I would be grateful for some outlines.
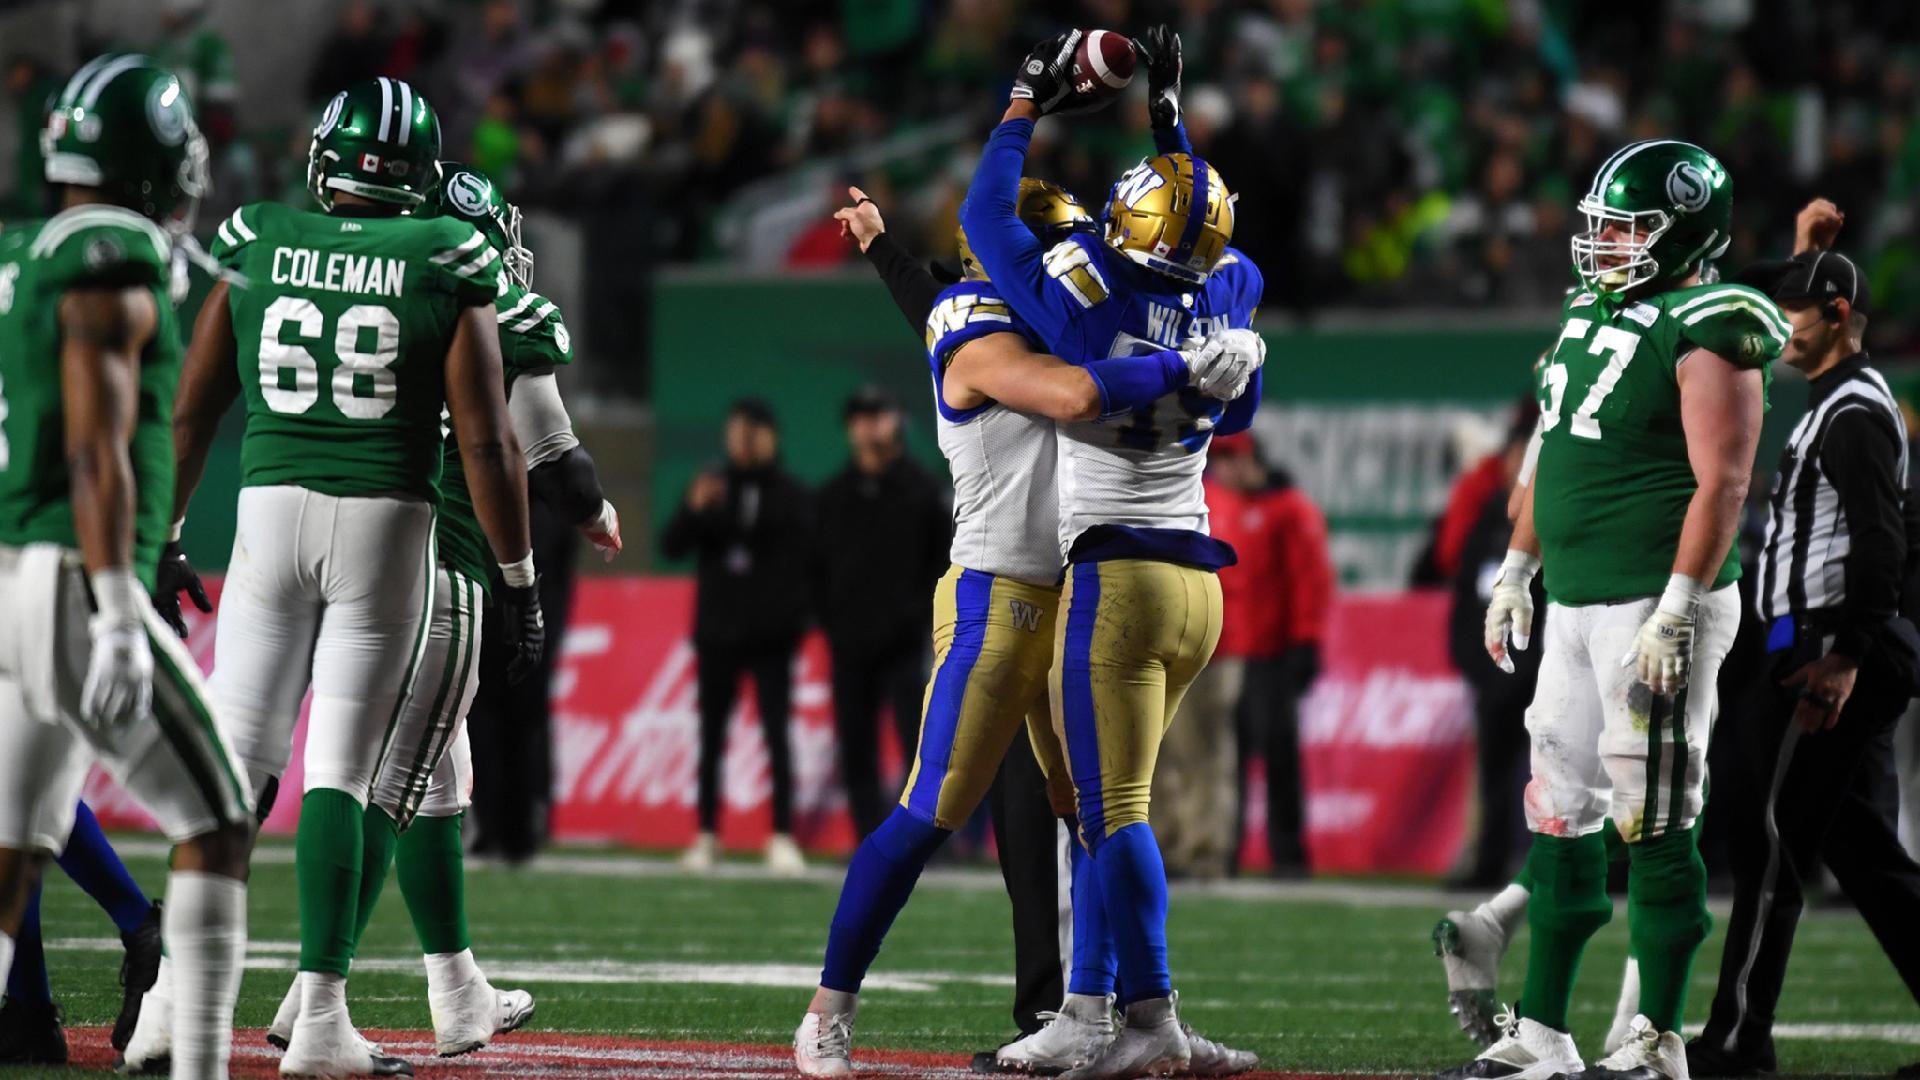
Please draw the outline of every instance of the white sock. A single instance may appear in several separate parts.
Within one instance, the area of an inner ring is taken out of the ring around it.
[[[172,1038],[172,1080],[224,1080],[228,1074],[234,1012],[245,956],[247,906],[245,883],[227,877],[195,871],[174,871],[169,877],[163,918],[165,935],[177,984],[173,997]]]
[[[444,993],[457,990],[476,980],[484,979],[470,948],[456,953],[427,954],[423,957],[427,973],[430,993]]]
[[[1506,936],[1511,937],[1525,919],[1530,892],[1517,883],[1510,883],[1479,907],[1498,924]]]
[[[0,1001],[4,1001],[4,987],[9,976],[15,950],[15,943],[12,936],[0,931]]]
[[[1629,955],[1626,961],[1622,984],[1614,1022],[1615,1028],[1624,1028],[1638,1012],[1641,984],[1639,966],[1636,957]]]

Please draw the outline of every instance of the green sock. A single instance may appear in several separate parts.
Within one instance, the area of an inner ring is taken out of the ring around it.
[[[384,809],[370,804],[364,812],[362,872],[353,941],[356,948],[364,936],[394,860],[399,837],[397,825]]]
[[[1621,836],[1613,820],[1609,818],[1604,822],[1601,834],[1604,841],[1607,861],[1611,864],[1628,862],[1630,858],[1628,846]]]
[[[464,873],[461,814],[450,817],[417,817],[400,839],[397,864],[400,887],[424,954],[431,955],[462,952],[470,946],[464,899]]]
[[[352,955],[363,855],[363,808],[349,793],[335,789],[319,788],[307,792],[303,800],[295,847],[301,936],[299,970],[346,976]]]
[[[1512,884],[1519,886],[1531,894],[1534,886],[1531,858],[1524,860],[1522,866],[1513,879]]]
[[[1522,1016],[1563,1032],[1568,1029],[1567,1010],[1583,952],[1588,939],[1611,918],[1612,908],[1606,894],[1607,866],[1603,836],[1596,833],[1576,838],[1535,835],[1527,862],[1534,882],[1527,913],[1532,934],[1525,983],[1518,1010]]]
[[[1657,836],[1628,846],[1631,859],[1628,894],[1631,948],[1640,965],[1641,984],[1640,1010],[1660,1032],[1679,1031],[1685,1008],[1692,963],[1697,950],[1711,932],[1712,920],[1706,905],[1706,872],[1697,848],[1694,830]]]

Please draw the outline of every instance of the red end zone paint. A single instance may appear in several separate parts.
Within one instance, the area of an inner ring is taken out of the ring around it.
[[[364,1034],[413,1063],[419,1076],[455,1080],[506,1080],[510,1078],[611,1078],[753,1080],[780,1080],[795,1076],[790,1050],[782,1046],[663,1041],[554,1032],[520,1032],[507,1036],[485,1050],[449,1060],[433,1056],[430,1032],[369,1030]],[[948,1080],[971,1076],[966,1056],[855,1048],[857,1074],[866,1077],[920,1077]],[[267,1046],[261,1028],[238,1031],[231,1069],[234,1078],[277,1078],[278,1053]],[[68,1028],[73,1066],[95,1069],[110,1068],[114,1057],[106,1028]],[[1331,1075],[1263,1071],[1245,1074],[1250,1080],[1337,1080]]]

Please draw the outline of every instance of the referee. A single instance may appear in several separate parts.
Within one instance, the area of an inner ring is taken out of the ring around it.
[[[1870,302],[1867,282],[1851,258],[1810,247],[1791,259],[1758,264],[1740,277],[1779,302],[1794,331],[1782,358],[1810,379],[1809,411],[1793,429],[1775,474],[1754,600],[1767,629],[1771,676],[1755,691],[1740,739],[1747,771],[1730,788],[1729,840],[1736,890],[1711,1016],[1703,1034],[1688,1045],[1689,1073],[1698,1077],[1748,1075],[1775,1069],[1772,1026],[1808,878],[1823,858],[1917,998],[1920,994],[1920,873],[1897,839],[1890,779],[1893,730],[1912,693],[1916,655],[1915,627],[1898,613],[1908,545],[1903,518],[1908,455],[1903,415],[1862,345]],[[1829,233],[1839,225],[1831,204],[1815,203],[1801,216],[1829,214]]]

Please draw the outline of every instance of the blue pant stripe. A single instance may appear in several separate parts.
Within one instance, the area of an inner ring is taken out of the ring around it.
[[[964,569],[956,582],[955,608],[956,620],[953,640],[936,676],[923,720],[919,748],[919,770],[906,807],[928,823],[936,819],[941,791],[949,767],[953,744],[964,705],[967,686],[984,646],[995,578],[991,574]]]
[[[1098,730],[1091,680],[1091,654],[1100,595],[1099,563],[1085,563],[1072,566],[1072,593],[1067,615],[1066,635],[1061,658],[1063,726],[1078,802],[1078,815],[1082,833],[1091,847],[1104,840],[1105,826]]]

